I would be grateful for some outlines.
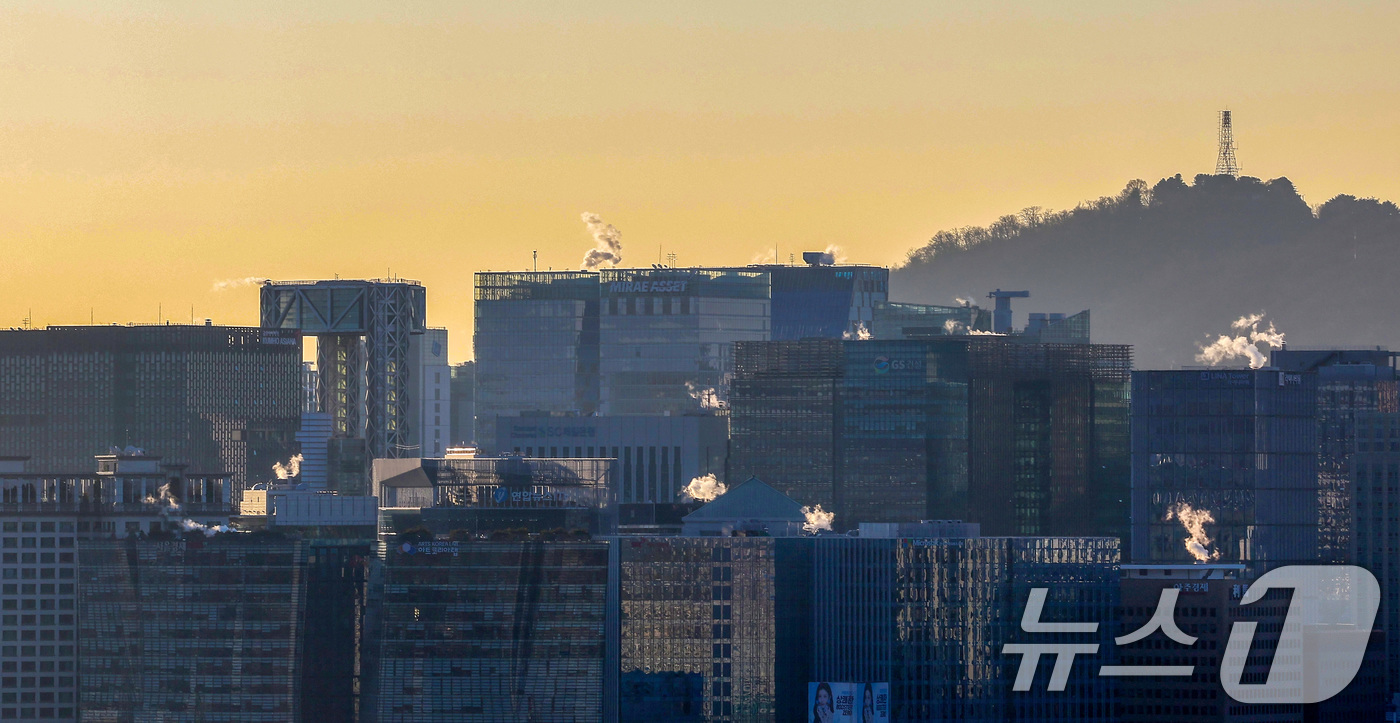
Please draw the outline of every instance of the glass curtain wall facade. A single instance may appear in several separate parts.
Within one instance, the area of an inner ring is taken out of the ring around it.
[[[1058,535],[1127,537],[1129,485],[1129,391],[1132,350],[1126,345],[1026,343],[985,337],[969,340],[968,438],[968,520],[980,522],[984,535]]]
[[[747,270],[689,269],[602,270],[600,412],[608,415],[675,414],[727,405],[733,370],[734,342],[770,339],[770,280],[768,274]]]
[[[736,373],[731,401],[729,465],[730,478],[737,481],[755,476],[804,505],[821,504],[825,510],[835,510],[835,453],[838,394],[844,363],[842,342],[835,339],[805,339],[800,341],[740,342],[736,345]]]
[[[968,421],[969,417],[966,344],[916,341],[844,341],[844,373],[838,390],[839,408],[836,425],[835,484],[836,524],[845,527],[861,522],[894,522],[927,519],[971,519],[967,504]]]
[[[888,297],[889,268],[853,265],[775,265],[756,265],[749,268],[767,272],[772,278],[772,340],[798,340],[808,338],[840,339],[847,335],[855,337],[860,327],[869,330],[873,322],[873,309]]]
[[[288,541],[260,541],[245,535],[227,534],[206,540],[172,541],[86,541],[79,543],[80,701],[83,719],[137,723],[154,720],[227,722],[301,719],[303,642],[299,637],[306,610],[306,543]]]
[[[1399,383],[1393,353],[1382,349],[1314,351],[1281,349],[1271,353],[1271,363],[1285,372],[1317,371],[1318,455],[1318,540],[1319,562],[1341,564],[1350,563],[1353,508],[1352,477],[1351,466],[1357,428],[1356,415],[1375,412],[1388,413],[1400,412]]]
[[[972,331],[990,332],[992,328],[992,312],[973,305],[959,306],[948,306],[885,302],[875,302],[872,312],[873,319],[870,330],[876,340],[893,340],[934,336]]]
[[[586,415],[596,413],[599,407],[599,277],[595,272],[480,272],[475,275],[474,337],[476,398],[476,440],[483,445],[495,445],[495,416],[517,416],[530,413]]]
[[[843,539],[819,538],[807,542],[813,546],[811,574],[812,681],[833,680],[890,683],[893,721],[954,720],[998,722],[1010,720],[1063,721],[1114,721],[1114,689],[1110,680],[1097,676],[1098,665],[1114,663],[1112,624],[1103,624],[1091,634],[1026,634],[1019,627],[1031,587],[1050,588],[1041,621],[1111,623],[1117,614],[1119,541],[1109,538]],[[1012,692],[1020,657],[1001,653],[1004,643],[1098,643],[1100,652],[1093,658],[1076,658],[1065,692],[1047,692],[1044,659],[1031,692]],[[805,685],[793,695],[806,695]]]
[[[597,721],[603,718],[609,550],[606,542],[444,542],[389,549],[383,572],[381,637],[378,661],[378,720],[382,723],[498,723],[502,721]]]
[[[951,336],[941,338],[839,342],[840,350],[816,340],[739,345],[741,355],[732,413],[731,477],[757,475],[803,504],[833,504],[838,528],[862,522],[899,522],[926,519],[957,519],[979,522],[988,534],[1126,536],[1129,481],[1128,391],[1131,350],[1121,345],[1039,344],[1000,338]],[[830,465],[826,455],[827,429],[831,429]]]
[[[474,444],[476,440],[475,431],[476,401],[475,360],[451,366],[450,398],[451,422],[450,427],[450,441],[453,446],[468,445]]]
[[[782,541],[761,537],[692,538],[684,537],[621,538],[619,542],[620,651],[619,655],[620,721],[683,721],[744,722],[775,720],[775,543]]]
[[[1384,631],[1389,691],[1400,690],[1400,412],[1364,412],[1356,414],[1351,465],[1351,478],[1354,495],[1351,546],[1350,555],[1353,562],[1373,573],[1379,583],[1382,596],[1376,626]]]
[[[272,465],[291,456],[302,407],[301,342],[295,331],[269,331],[240,327],[168,325],[162,326],[99,326],[0,331],[0,454],[29,456],[36,470],[76,473],[89,471],[94,456],[114,446],[135,446],[200,472],[225,471],[233,475],[235,502],[246,484],[272,478]]]
[[[1182,503],[1211,514],[1215,521],[1205,531],[1214,539],[1208,554],[1211,561],[1253,564],[1259,574],[1278,565],[1311,563],[1318,558],[1317,403],[1317,374],[1261,370],[1216,371],[1179,370],[1133,372],[1132,477],[1133,562],[1174,563],[1194,560],[1183,540],[1189,537],[1181,523],[1168,516],[1180,512]]]

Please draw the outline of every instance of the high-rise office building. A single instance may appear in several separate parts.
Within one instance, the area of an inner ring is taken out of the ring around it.
[[[958,518],[978,523],[988,534],[1126,536],[1128,475],[1128,375],[1132,357],[1126,345],[1040,344],[999,337],[946,336],[941,338],[839,342],[839,350],[829,342],[812,341],[738,345],[739,371],[732,408],[731,477],[759,476],[803,504],[830,504],[837,511],[837,525]]]
[[[655,721],[659,720],[741,722],[775,720],[776,681],[775,594],[775,539],[770,537],[643,537],[617,540],[620,618],[619,673],[621,721]]]
[[[451,442],[451,370],[448,360],[448,334],[445,328],[428,328],[424,334],[410,337],[408,361],[411,368],[409,408],[418,418],[409,435],[409,447],[416,447],[415,453],[406,456],[438,457],[443,455]]]
[[[605,671],[609,607],[608,594],[609,550],[606,542],[426,542],[392,547],[384,563],[378,669],[377,719],[383,723],[496,723],[500,721],[596,721],[604,718],[605,691],[616,683]]]
[[[1164,591],[1176,590],[1172,618],[1180,630],[1197,640],[1189,646],[1168,638],[1160,632],[1120,647],[1119,664],[1131,666],[1152,665],[1191,666],[1193,673],[1187,676],[1124,677],[1120,682],[1115,719],[1127,723],[1154,723],[1163,719],[1219,722],[1248,721],[1263,723],[1304,721],[1301,705],[1242,704],[1228,696],[1220,684],[1221,664],[1235,622],[1256,623],[1253,650],[1279,650],[1279,640],[1289,602],[1288,590],[1269,590],[1263,599],[1245,607],[1238,604],[1249,585],[1245,564],[1174,564],[1170,565],[1122,565],[1120,636],[1140,630],[1156,614]],[[1272,662],[1269,656],[1255,654],[1242,661],[1243,680],[1266,680]]]
[[[963,519],[985,523],[980,510],[969,509],[969,382],[966,344],[956,342],[947,345],[918,341],[844,342],[844,373],[837,393],[839,401],[835,439],[835,507],[838,523],[916,521],[922,519]]]
[[[745,268],[767,272],[771,279],[771,339],[776,340],[798,340],[806,338],[824,338],[839,339],[845,336],[856,337],[862,328],[869,331],[873,323],[873,310],[888,297],[889,269],[885,267],[846,264],[836,265],[830,254],[807,252],[802,254],[803,264],[759,264]]]
[[[1383,348],[1357,350],[1316,350],[1276,349],[1271,354],[1271,365],[1285,372],[1316,372],[1317,376],[1318,510],[1318,542],[1319,562],[1346,563],[1352,559],[1351,529],[1353,513],[1351,458],[1355,444],[1356,415],[1371,412],[1391,413],[1400,412],[1400,377],[1395,366],[1396,354]]]
[[[476,396],[476,439],[481,446],[495,444],[495,417],[534,412],[588,415],[598,412],[599,316],[600,286],[596,272],[480,272],[475,275],[474,341]]]
[[[697,411],[691,414],[671,416],[539,417],[498,418],[496,450],[527,457],[578,458],[608,457],[619,460],[615,478],[619,486],[617,496],[621,505],[673,503],[690,480],[711,473],[723,482],[728,438],[728,419],[711,412]]]
[[[30,456],[33,470],[78,473],[89,471],[94,456],[114,447],[141,446],[167,463],[184,464],[196,472],[227,472],[233,475],[235,501],[244,484],[271,477],[274,464],[291,456],[301,410],[301,342],[295,331],[269,331],[242,327],[165,325],[157,326],[96,326],[0,331],[0,454]]]
[[[888,684],[891,720],[1036,721],[1114,721],[1112,681],[1098,675],[1098,665],[1113,662],[1113,627],[1118,599],[1119,543],[1113,538],[857,538],[821,537],[811,540],[811,643],[809,681]],[[1063,691],[1047,691],[1042,671],[1030,691],[1012,691],[1018,657],[1002,651],[1005,644],[1098,644],[1097,656],[1076,658]],[[1096,633],[1030,633],[1019,627],[1033,587],[1050,589],[1039,620],[1099,622]],[[801,707],[785,700],[781,718],[811,713],[812,700],[803,697]]]
[[[736,373],[731,399],[729,468],[736,480],[754,475],[806,505],[822,505],[825,510],[835,509],[837,411],[844,361],[842,341],[833,338],[736,344]]]
[[[617,526],[616,458],[548,459],[512,457],[447,458],[375,460],[373,472],[374,495],[379,499],[382,537],[388,537],[406,526],[424,525],[436,535],[445,536],[459,530],[475,533],[524,528],[533,532],[561,529],[567,532],[582,531],[592,534],[615,534]]]
[[[361,439],[368,458],[414,456],[412,440],[417,419],[411,406],[415,373],[408,361],[412,337],[426,332],[426,290],[417,282],[399,279],[375,280],[336,279],[315,281],[265,281],[260,288],[260,327],[265,330],[293,331],[316,337],[318,400],[320,410],[331,415],[336,439]]]
[[[24,457],[0,457],[0,720],[77,720],[78,612],[76,603],[82,584],[78,571],[77,546],[83,540],[161,533],[180,528],[185,519],[208,526],[226,523],[230,513],[228,475],[189,475],[181,465],[162,465],[160,459],[133,452],[99,456],[90,473],[78,474],[37,472]]]
[[[733,344],[739,341],[768,340],[770,332],[770,279],[767,273],[747,270],[658,268],[601,271],[602,295],[600,330],[600,413],[607,415],[667,415],[721,406],[726,402],[733,371]]]
[[[1178,563],[1196,560],[1252,564],[1256,575],[1279,565],[1312,563],[1318,559],[1317,373],[1251,370],[1134,371],[1132,395],[1132,555],[1134,563]],[[1193,553],[1183,516],[1207,512],[1214,520],[1204,529],[1212,541]]]
[[[1376,627],[1384,631],[1388,690],[1400,691],[1400,412],[1361,412],[1354,415],[1355,429],[1350,467],[1352,513],[1350,558],[1353,563],[1370,571],[1380,583],[1381,596]]]
[[[353,721],[358,713],[359,632],[364,614],[366,545],[317,547],[306,541],[269,539],[258,535],[227,533],[208,538],[196,536],[181,540],[84,541],[79,543],[80,705],[83,719],[135,723],[152,720],[255,721]]]
[[[804,253],[805,265],[756,265],[747,267],[608,269],[601,272],[483,273],[476,276],[476,440],[487,452],[497,452],[496,418],[521,416],[672,415],[725,406],[733,376],[733,343],[751,340],[856,337],[869,329],[874,307],[887,297],[888,268],[852,265],[833,266],[829,255]]]
[[[476,363],[471,361],[451,366],[450,397],[450,406],[451,422],[449,435],[451,445],[456,446],[470,445],[476,442],[475,426],[476,408],[476,384],[475,377]]]
[[[1098,675],[1099,664],[1114,663],[1113,640],[1118,601],[1119,541],[1109,538],[988,538],[866,537],[636,537],[617,540],[620,614],[619,676],[621,720],[754,721],[818,719],[812,688],[883,691],[885,720],[961,720],[999,722],[1008,720],[1113,721],[1113,681]],[[1047,691],[1044,659],[1031,691],[1012,691],[1019,661],[1002,650],[1005,643],[1099,644],[1098,656],[1076,658],[1064,691]],[[1052,588],[1039,619],[1101,623],[1094,634],[1028,633],[1019,627],[1032,587]]]

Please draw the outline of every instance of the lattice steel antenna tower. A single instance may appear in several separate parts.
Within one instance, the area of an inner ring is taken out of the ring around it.
[[[1215,175],[1229,175],[1233,177],[1238,177],[1240,172],[1236,156],[1236,151],[1233,139],[1231,110],[1224,110],[1219,112],[1219,149]]]

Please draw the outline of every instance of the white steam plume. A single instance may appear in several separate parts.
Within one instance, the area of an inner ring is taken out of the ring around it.
[[[300,468],[304,458],[302,454],[296,454],[289,459],[286,466],[279,462],[273,464],[273,471],[278,479],[283,480],[298,476],[300,472]]]
[[[718,393],[714,387],[702,387],[688,380],[685,384],[689,396],[699,402],[702,409],[711,410],[720,409],[724,407],[724,403],[719,397]]]
[[[1220,552],[1208,550],[1213,541],[1205,532],[1204,525],[1215,522],[1212,513],[1207,510],[1197,510],[1183,502],[1168,510],[1165,521],[1178,520],[1190,535],[1183,540],[1185,547],[1197,562],[1205,563],[1220,558]]]
[[[759,252],[753,255],[750,262],[752,264],[773,264],[777,263],[777,254],[776,250],[771,248]]]
[[[945,335],[972,335],[1001,336],[1001,334],[994,332],[968,328],[965,324],[955,319],[946,319],[943,327]]]
[[[834,264],[842,264],[847,262],[848,258],[843,248],[835,244],[829,244],[823,252],[831,257]]]
[[[269,280],[264,277],[244,277],[218,280],[213,283],[211,291],[221,292],[251,286],[257,286]]]
[[[959,306],[968,307],[973,306],[973,302],[971,297],[955,297],[955,301]]]
[[[857,323],[854,333],[850,331],[843,332],[842,338],[845,340],[869,340],[873,339],[873,335],[863,321]]]
[[[162,518],[168,521],[176,514],[181,511],[181,505],[172,493],[168,482],[160,486],[156,495],[147,495],[144,501],[148,504],[159,504],[163,505],[159,513]],[[180,529],[186,531],[199,531],[209,538],[218,533],[239,531],[225,525],[205,525],[186,518],[178,522]]]
[[[713,473],[694,478],[682,489],[682,495],[688,500],[708,503],[727,492],[727,486],[718,480]]]
[[[1277,331],[1271,321],[1267,329],[1260,331],[1259,325],[1263,319],[1264,313],[1243,316],[1230,324],[1237,335],[1221,335],[1212,343],[1200,346],[1201,352],[1195,356],[1197,361],[1214,366],[1230,359],[1245,358],[1253,369],[1262,368],[1268,360],[1260,348],[1261,343],[1272,348],[1281,348],[1284,343],[1284,334]]]
[[[596,213],[584,212],[581,217],[595,241],[595,247],[587,252],[581,264],[581,270],[594,271],[605,264],[614,267],[622,263],[622,248],[619,231],[615,226],[605,223]]]
[[[220,533],[238,532],[232,528],[225,525],[205,525],[189,519],[184,519],[179,523],[182,530],[187,531],[196,531],[201,532],[208,538]]]
[[[159,504],[164,505],[165,509],[160,513],[163,515],[179,511],[181,507],[180,503],[174,496],[171,491],[169,483],[164,483],[158,489],[158,496],[147,495],[144,501],[147,504]]]
[[[821,531],[831,531],[835,515],[834,512],[825,512],[819,504],[813,507],[804,506],[800,509],[807,521],[803,524],[803,530],[811,535]]]

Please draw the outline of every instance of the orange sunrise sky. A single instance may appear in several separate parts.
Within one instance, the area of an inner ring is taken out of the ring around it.
[[[672,252],[680,265],[743,264],[777,247],[781,256],[839,243],[853,261],[894,265],[939,229],[988,222],[1032,204],[1057,209],[1119,191],[1127,180],[1213,171],[1217,110],[1233,109],[1240,165],[1247,176],[1289,176],[1311,204],[1341,193],[1400,200],[1400,4],[1389,2],[653,3],[239,2],[20,2],[0,8],[0,240],[0,325],[101,323],[212,318],[218,323],[256,324],[257,294],[251,285],[215,290],[220,281],[248,278],[406,277],[428,285],[430,325],[450,327],[452,360],[470,359],[472,272],[527,268],[537,248],[540,268],[575,268],[591,243],[579,213],[593,211],[621,229],[626,265],[647,265]]]

